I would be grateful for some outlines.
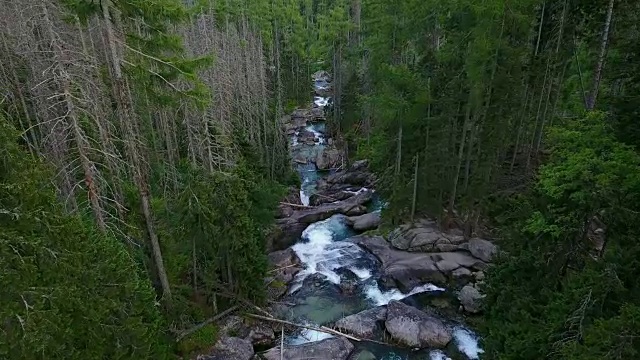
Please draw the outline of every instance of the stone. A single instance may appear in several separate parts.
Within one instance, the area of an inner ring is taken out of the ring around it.
[[[267,255],[269,264],[272,269],[282,268],[293,265],[299,265],[301,264],[300,260],[295,252],[290,248],[287,249],[273,252],[272,252]]]
[[[491,262],[493,258],[497,253],[498,249],[494,244],[487,240],[482,239],[478,238],[474,238],[469,241],[468,245],[468,249],[471,254],[475,257],[485,262]]]
[[[327,147],[318,153],[315,159],[315,163],[318,170],[327,170],[336,167],[341,163],[343,159],[343,155],[341,151],[336,148],[332,147]]]
[[[452,274],[453,278],[457,279],[462,278],[467,278],[471,277],[472,273],[470,270],[464,267],[460,267],[452,272]]]
[[[465,285],[460,291],[458,295],[458,299],[465,311],[474,314],[481,312],[482,300],[485,296],[480,293],[476,288],[470,285]]]
[[[251,342],[247,340],[235,337],[223,337],[218,340],[214,346],[213,351],[208,355],[201,355],[197,357],[197,360],[249,360],[253,358],[254,352]]]
[[[225,318],[220,327],[220,333],[224,337],[233,337],[244,338],[249,335],[250,330],[248,326],[244,322],[243,317],[232,315]]]
[[[485,278],[485,273],[483,271],[479,271],[475,273],[474,272],[474,276],[476,280],[477,281],[483,281]]]
[[[289,284],[297,273],[301,270],[301,264],[300,260],[296,254],[291,248],[287,248],[287,249],[270,253],[268,255],[268,261],[272,270],[271,275],[278,281],[285,284]]]
[[[371,339],[378,328],[378,323],[383,321],[386,319],[387,313],[386,306],[380,306],[360,312],[356,314],[348,316],[339,320],[335,323],[335,327],[339,330],[360,338],[364,338]]]
[[[347,240],[360,246],[378,258],[382,264],[380,269],[381,273],[381,283],[386,287],[397,287],[403,292],[407,293],[417,286],[428,282],[443,286],[447,286],[447,278],[453,277],[453,272],[462,267],[469,269],[482,270],[488,265],[464,252],[419,253],[396,250],[380,236],[374,236],[358,235]]]
[[[264,324],[260,323],[251,329],[249,334],[248,339],[254,346],[269,346],[273,345],[276,337],[274,332],[272,328]]]
[[[326,339],[316,342],[307,343],[300,345],[285,345],[282,358],[288,360],[346,360],[354,349],[354,345],[346,339],[342,337],[335,337]],[[262,356],[267,360],[281,360],[281,351],[279,346],[266,351]]]
[[[452,333],[442,321],[436,317],[425,313],[417,309],[397,301],[391,301],[387,307],[387,318],[385,322],[386,329],[395,340],[405,345],[416,348],[444,348],[452,339]]]
[[[360,350],[351,357],[350,360],[376,360],[377,358],[374,354],[369,351],[365,349],[361,349],[363,350]]]
[[[379,212],[368,213],[360,216],[352,217],[348,218],[348,221],[355,231],[365,231],[375,229],[379,226],[381,221],[381,217]]]
[[[303,232],[309,224],[299,222],[290,218],[297,213],[294,211],[289,218],[276,220],[276,226],[272,232],[267,237],[267,247],[268,251],[283,250],[295,244],[297,240],[299,240]]]

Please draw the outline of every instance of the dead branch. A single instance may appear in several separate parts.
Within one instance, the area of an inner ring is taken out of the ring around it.
[[[187,336],[193,333],[214,322],[219,320],[237,310],[239,308],[236,306],[234,306],[208,319],[203,322],[188,329],[180,332],[176,337],[177,343]]]
[[[359,342],[363,340],[357,338],[340,332],[329,328],[324,326],[317,327],[299,324],[294,323],[284,320],[274,318],[270,318],[254,314],[248,313],[246,316],[254,318],[261,320],[269,321],[291,326],[308,329],[310,330],[317,331],[333,335],[344,337],[351,340]]]

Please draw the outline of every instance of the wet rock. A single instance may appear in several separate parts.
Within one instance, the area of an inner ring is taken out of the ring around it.
[[[247,340],[235,337],[223,337],[217,341],[212,352],[208,355],[201,355],[196,358],[199,360],[248,360],[253,358],[254,352],[252,344]]]
[[[422,348],[444,348],[452,339],[452,335],[450,331],[442,321],[436,317],[425,313],[415,308],[396,301],[391,301],[387,308],[387,318],[385,322],[386,329],[395,340],[408,346]]]
[[[310,198],[310,205],[316,206],[337,201],[345,200],[351,197],[355,196],[355,193],[351,191],[339,190],[324,190],[311,195]]]
[[[338,172],[327,177],[327,183],[332,184],[345,184],[367,186],[371,186],[374,179],[372,174],[368,172],[360,171],[350,171],[346,172]]]
[[[294,265],[300,265],[300,260],[297,255],[293,250],[289,248],[284,250],[272,252],[268,254],[268,259],[269,263],[272,268],[280,268],[289,266]]]
[[[268,261],[272,270],[271,275],[278,281],[285,284],[289,284],[297,273],[301,270],[301,265],[300,260],[296,254],[291,248],[287,248],[287,249],[270,253],[268,255]]]
[[[343,158],[343,154],[339,149],[332,147],[326,147],[324,150],[319,152],[315,160],[315,164],[319,170],[325,170],[339,166],[342,162]]]
[[[317,107],[318,108],[312,108],[310,113],[311,119],[311,121],[325,120],[324,119],[325,116],[324,109],[322,108]]]
[[[267,247],[268,251],[283,250],[295,244],[297,240],[301,237],[302,233],[309,224],[299,222],[290,218],[295,214],[295,210],[290,217],[286,219],[280,219],[276,220],[276,226],[273,230],[267,237]]]
[[[461,289],[459,293],[458,298],[461,304],[465,311],[473,314],[481,312],[482,300],[485,297],[476,288],[470,285],[466,285]]]
[[[386,287],[397,287],[405,293],[410,291],[414,288],[427,282],[433,283],[437,285],[447,285],[447,278],[453,278],[453,272],[461,267],[478,270],[486,268],[487,264],[463,252],[423,253],[415,253],[397,250],[392,247],[380,236],[370,236],[362,235],[350,238],[349,241],[355,243],[374,255],[381,261],[381,283]]]
[[[352,217],[348,218],[348,222],[350,223],[354,230],[359,231],[365,231],[375,229],[378,227],[381,221],[380,212],[373,212],[369,213],[360,216]]]
[[[372,338],[378,329],[378,323],[384,321],[387,315],[387,311],[386,306],[382,306],[370,309],[351,315],[339,320],[335,323],[335,327],[342,331],[361,338]]]
[[[310,359],[319,360],[346,360],[354,349],[354,345],[344,338],[340,337],[336,337],[314,342],[293,346],[285,345],[282,358],[289,360],[306,360]],[[281,354],[280,347],[274,347],[262,355],[266,360],[281,360]]]
[[[342,281],[339,285],[341,292],[346,295],[353,295],[355,292],[358,286],[358,281],[356,280],[349,280],[345,281]]]
[[[359,206],[364,205],[372,199],[372,191],[364,191],[359,194],[345,200],[333,203],[324,204],[320,206],[310,208],[297,211],[290,217],[300,223],[310,224],[319,221],[325,220],[336,214],[355,215],[359,215],[363,213],[361,208]]]
[[[360,350],[352,355],[349,359],[352,360],[376,360],[377,358],[374,354],[369,351],[365,349],[361,350]]]

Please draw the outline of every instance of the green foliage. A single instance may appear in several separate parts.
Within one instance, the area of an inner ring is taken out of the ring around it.
[[[0,213],[0,247],[1,269],[0,284],[3,290],[0,296],[0,317],[3,321],[0,357],[15,359],[139,359],[167,357],[166,347],[163,343],[163,324],[151,285],[138,275],[138,270],[122,244],[114,239],[100,234],[89,224],[78,216],[66,215],[56,198],[54,189],[49,182],[51,175],[41,163],[31,160],[17,144],[18,134],[0,117]]]
[[[178,346],[178,350],[183,354],[193,354],[197,355],[205,351],[211,347],[211,344],[215,343],[216,338],[218,330],[214,324],[209,324],[179,342]]]
[[[634,358],[639,348],[637,341],[638,297],[640,289],[634,275],[640,249],[637,245],[638,198],[640,182],[640,156],[627,146],[617,141],[607,118],[602,113],[590,113],[584,118],[553,129],[551,133],[552,154],[546,165],[541,168],[536,186],[531,193],[512,202],[504,211],[512,213],[503,227],[503,246],[509,254],[489,273],[487,306],[489,310],[484,326],[486,351],[490,359],[537,359],[549,357],[558,359]],[[607,227],[602,251],[594,251],[592,222],[595,215]]]

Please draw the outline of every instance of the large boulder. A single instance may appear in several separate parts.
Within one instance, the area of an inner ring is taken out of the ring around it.
[[[470,285],[466,285],[459,291],[458,298],[462,306],[465,311],[473,314],[481,312],[482,308],[482,300],[485,296],[480,293],[476,288]]]
[[[371,173],[363,171],[342,171],[331,175],[327,177],[326,182],[329,184],[345,184],[365,186],[371,186],[373,182],[373,176]]]
[[[414,252],[447,252],[454,251],[465,241],[464,237],[458,234],[453,234],[442,232],[439,228],[436,222],[429,220],[423,220],[414,224],[406,224],[399,227],[392,231],[389,235],[389,241],[396,249]]]
[[[381,221],[381,217],[379,212],[373,212],[362,215],[348,218],[348,223],[352,226],[354,230],[359,231],[365,231],[375,229],[379,226]]]
[[[486,268],[487,264],[464,252],[420,253],[415,253],[398,250],[392,247],[380,236],[361,236],[350,237],[349,241],[359,245],[379,259],[382,264],[381,269],[381,283],[387,287],[397,287],[405,293],[410,291],[414,288],[427,282],[439,285],[447,285],[447,280],[453,278],[453,272],[462,267],[477,270],[482,270]]]
[[[335,168],[341,164],[343,160],[343,153],[338,149],[334,147],[327,147],[318,153],[315,160],[315,163],[318,170],[327,170],[331,168]]]
[[[253,358],[254,354],[253,346],[250,341],[235,337],[223,337],[217,341],[212,352],[208,355],[201,355],[196,358],[199,360],[249,360]]]
[[[386,306],[381,306],[375,308],[369,309],[353,315],[348,316],[339,320],[335,323],[335,327],[340,330],[361,338],[372,338],[378,327],[378,322],[385,321],[387,313]]]
[[[474,238],[469,240],[468,244],[462,244],[460,248],[467,250],[475,257],[485,262],[491,262],[498,251],[497,246],[490,242],[490,241],[478,238]]]
[[[309,224],[299,222],[289,217],[290,218],[276,220],[276,226],[267,237],[267,247],[268,251],[276,251],[285,249],[295,244],[300,238],[303,232]]]
[[[395,340],[410,347],[425,348],[444,348],[452,339],[452,334],[446,325],[439,319],[433,315],[429,315],[417,309],[397,301],[393,301],[388,304],[387,311],[387,318],[385,322],[386,329]]]
[[[319,360],[346,360],[354,349],[354,345],[344,338],[340,337],[336,337],[314,342],[298,345],[291,346],[285,345],[282,357],[280,347],[273,348],[264,353],[263,357],[268,360],[279,360],[282,358],[288,360],[306,360],[310,359]]]
[[[275,340],[275,334],[272,327],[262,323],[259,323],[251,329],[249,334],[247,338],[254,346],[258,346],[265,347],[272,346]]]
[[[285,284],[289,284],[297,273],[301,270],[301,265],[300,260],[296,254],[291,248],[287,248],[287,249],[270,253],[268,255],[268,259],[271,269],[270,275],[280,282]]]

